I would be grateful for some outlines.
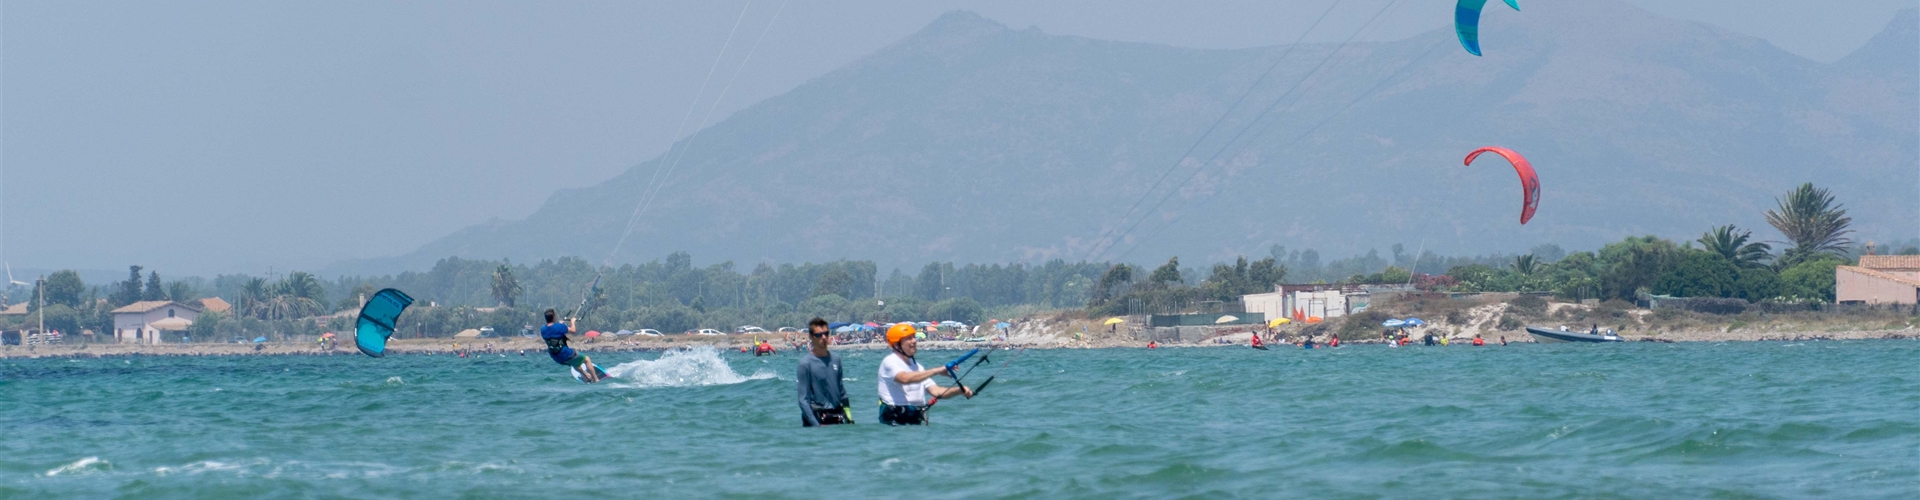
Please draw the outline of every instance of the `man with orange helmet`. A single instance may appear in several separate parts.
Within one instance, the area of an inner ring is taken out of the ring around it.
[[[973,392],[962,385],[951,388],[941,387],[931,379],[937,375],[954,376],[947,366],[924,368],[913,358],[917,352],[916,330],[911,324],[902,322],[891,326],[886,333],[886,340],[892,352],[882,362],[879,369],[878,391],[881,401],[879,420],[887,425],[925,425],[925,411],[932,400],[956,395],[971,398]]]

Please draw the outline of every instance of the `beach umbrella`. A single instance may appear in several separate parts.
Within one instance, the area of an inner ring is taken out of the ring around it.
[[[1382,325],[1383,327],[1392,328],[1398,328],[1402,327],[1406,325],[1406,321],[1398,319],[1390,319],[1383,322]]]
[[[1005,322],[1000,322],[995,325],[995,329],[1009,329],[1013,324]]]
[[[834,331],[838,333],[850,333],[856,330],[853,325],[847,325],[835,329]]]
[[[623,329],[616,332],[616,335],[625,336],[633,334],[633,331]]]
[[[1114,325],[1118,324],[1125,323],[1125,320],[1119,317],[1115,317],[1107,320],[1102,324],[1107,325]]]
[[[863,325],[864,326],[870,328],[876,328],[880,326],[879,324],[872,322],[868,322]]]
[[[1408,326],[1423,326],[1427,324],[1427,323],[1420,319],[1416,317],[1410,317],[1405,320],[1405,324]]]
[[[1321,317],[1317,316],[1310,316],[1305,319],[1305,322],[1311,324],[1315,324],[1323,322],[1325,320]]]
[[[320,337],[325,338],[335,338],[337,334],[330,332],[326,333],[325,333]]]
[[[267,342],[267,338],[263,336],[259,337],[258,337],[253,340],[254,343],[262,343]]]
[[[1273,320],[1269,322],[1268,326],[1271,328],[1280,326],[1291,322],[1291,320],[1287,318],[1279,318]]]
[[[596,331],[588,331],[584,336],[587,338],[594,338],[600,336],[600,332]]]
[[[1240,318],[1230,315],[1224,315],[1215,320],[1215,324],[1224,324],[1239,321]]]

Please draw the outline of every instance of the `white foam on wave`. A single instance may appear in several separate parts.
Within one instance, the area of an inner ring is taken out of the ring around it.
[[[102,460],[95,456],[90,456],[78,460],[72,463],[47,471],[44,475],[49,477],[67,474],[77,474],[110,467],[110,463]]]
[[[621,380],[613,386],[624,388],[685,387],[735,384],[749,381],[775,378],[775,374],[762,370],[744,376],[734,371],[721,356],[719,350],[712,346],[695,346],[665,351],[658,359],[633,361],[621,364],[605,370],[609,376]]]

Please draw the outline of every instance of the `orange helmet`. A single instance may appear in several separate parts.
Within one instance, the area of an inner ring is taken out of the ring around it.
[[[914,326],[908,323],[897,323],[888,328],[886,335],[888,345],[895,344],[904,339],[913,337],[916,333]]]

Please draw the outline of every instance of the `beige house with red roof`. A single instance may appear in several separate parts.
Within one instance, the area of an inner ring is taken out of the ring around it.
[[[165,333],[183,331],[190,327],[200,311],[199,307],[172,301],[140,301],[111,311],[114,321],[114,338],[116,342],[127,343],[157,344],[162,342],[164,337],[171,336],[177,341],[181,337],[176,333],[169,335]]]
[[[1920,255],[1861,255],[1858,266],[1839,266],[1836,270],[1836,303],[1889,304],[1920,304]]]

